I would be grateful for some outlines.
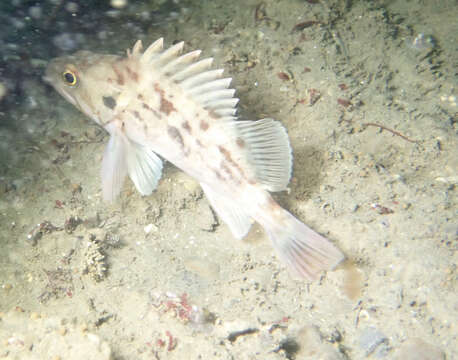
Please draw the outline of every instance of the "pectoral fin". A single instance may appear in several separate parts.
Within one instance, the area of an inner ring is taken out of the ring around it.
[[[120,192],[125,178],[127,174],[127,166],[126,157],[127,145],[123,135],[116,131],[112,131],[110,138],[105,150],[103,158],[101,171],[103,200],[111,202],[114,201]]]
[[[156,188],[162,173],[162,161],[153,151],[145,146],[131,142],[130,142],[127,154],[127,164],[129,176],[135,185],[138,191],[143,195],[150,195]]]
[[[121,130],[114,127],[108,129],[111,135],[105,151],[102,163],[101,175],[102,179],[102,191],[104,200],[113,202],[120,193],[126,175],[128,174],[139,192],[143,195],[150,195],[157,185],[162,173],[162,161],[152,150],[147,147],[131,141],[127,137]]]

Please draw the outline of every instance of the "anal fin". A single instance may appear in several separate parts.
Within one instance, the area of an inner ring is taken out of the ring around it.
[[[223,222],[228,225],[234,237],[241,239],[247,234],[253,222],[252,218],[236,205],[233,200],[227,197],[223,196],[216,192],[207,185],[201,182],[201,186],[206,196],[212,207]]]

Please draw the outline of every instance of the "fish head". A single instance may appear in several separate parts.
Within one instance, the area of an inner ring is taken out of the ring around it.
[[[119,73],[117,73],[116,64],[120,61],[120,57],[112,55],[104,55],[93,53],[89,51],[78,51],[75,54],[56,58],[50,61],[46,69],[43,79],[49,84],[68,101],[100,125],[104,126],[108,122],[114,117],[117,103],[117,99],[122,90],[122,85]]]

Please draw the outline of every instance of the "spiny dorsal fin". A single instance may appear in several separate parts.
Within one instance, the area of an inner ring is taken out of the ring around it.
[[[144,63],[148,63],[159,53],[163,50],[163,38],[160,38],[154,42],[146,49],[141,58],[141,62]]]
[[[207,58],[201,60],[197,60],[202,51],[197,50],[181,55],[184,46],[184,42],[180,42],[163,51],[163,38],[160,38],[148,47],[143,54],[141,54],[142,46],[141,41],[137,41],[131,52],[128,51],[128,57],[140,57],[141,63],[149,65],[161,74],[182,87],[195,101],[199,103],[205,108],[213,111],[220,116],[222,120],[231,120],[235,119],[236,107],[238,99],[234,98],[235,90],[229,88],[232,78],[222,78],[224,69],[210,69],[213,59]]]
[[[129,49],[127,49],[127,54],[128,58],[137,58],[141,55],[143,47],[142,42],[141,40],[137,40],[132,49],[132,51]]]

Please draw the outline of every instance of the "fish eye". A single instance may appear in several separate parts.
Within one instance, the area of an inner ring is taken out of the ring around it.
[[[64,80],[68,85],[72,86],[76,85],[77,81],[77,79],[76,75],[73,71],[69,70],[66,70],[62,75]]]

